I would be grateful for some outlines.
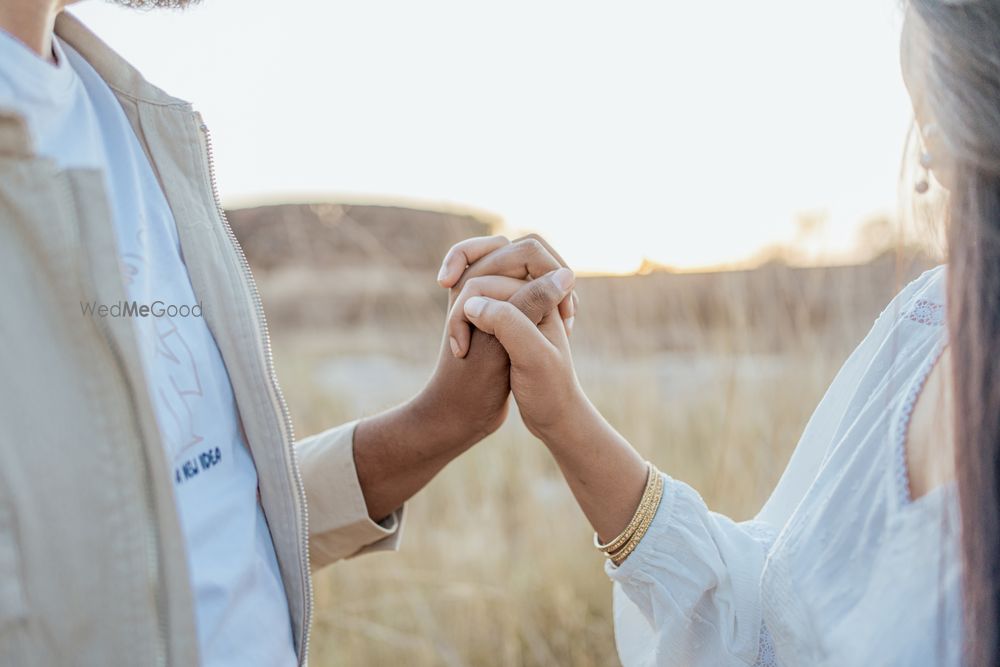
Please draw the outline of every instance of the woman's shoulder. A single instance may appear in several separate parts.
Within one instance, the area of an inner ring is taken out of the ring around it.
[[[943,327],[946,321],[945,313],[947,266],[943,264],[925,271],[903,288],[882,312],[879,319],[890,319],[895,322],[908,322],[933,327]]]
[[[943,306],[946,298],[947,265],[941,264],[925,271],[912,281],[901,291],[900,295],[907,295],[913,300],[921,300],[938,304]]]

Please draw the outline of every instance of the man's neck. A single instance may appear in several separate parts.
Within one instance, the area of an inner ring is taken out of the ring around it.
[[[3,0],[0,4],[0,29],[4,30],[22,42],[41,57],[53,62],[52,39],[55,18],[67,3],[63,0]]]

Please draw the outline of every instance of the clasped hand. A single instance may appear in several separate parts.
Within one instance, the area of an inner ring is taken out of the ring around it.
[[[495,419],[487,419],[488,427],[497,428],[505,415],[506,399],[500,407],[491,391],[482,396],[482,388],[469,385],[487,382],[512,392],[526,427],[543,441],[573,416],[586,401],[577,381],[572,362],[569,342],[579,301],[574,291],[575,276],[553,249],[539,237],[533,236],[511,242],[500,236],[469,239],[454,246],[445,257],[437,280],[451,291],[449,315],[446,330],[447,345],[442,354],[450,352],[455,367],[474,373],[480,370],[483,360],[475,355],[479,346],[483,354],[508,356],[507,377],[467,377],[461,390],[471,398],[486,398],[485,410],[497,409]],[[473,415],[481,411],[472,407]]]
[[[569,341],[578,304],[573,273],[541,238],[533,236],[511,242],[500,236],[475,238],[457,244],[447,253],[437,280],[450,291],[449,312],[437,365],[427,385],[409,402],[358,424],[353,442],[356,467],[371,519],[380,521],[414,494],[453,458],[498,428],[506,418],[511,392],[528,429],[549,447],[580,506],[600,536],[614,536],[629,522],[645,483],[647,469],[641,457],[598,413],[579,386],[572,362]]]

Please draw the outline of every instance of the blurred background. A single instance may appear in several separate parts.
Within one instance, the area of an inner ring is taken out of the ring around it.
[[[741,520],[753,515],[768,495],[827,384],[895,291],[941,258],[937,235],[912,208],[912,118],[898,66],[899,3],[864,0],[683,3],[643,2],[416,0],[343,2],[208,0],[185,11],[135,12],[92,0],[72,10],[155,83],[199,108],[213,132],[220,187],[229,218],[254,268],[270,321],[279,375],[300,435],[391,406],[419,389],[437,357],[447,296],[433,281],[448,246],[474,234],[541,232],[581,274],[574,351],[583,385],[612,423],[662,469],[698,488],[712,508]],[[340,563],[319,574],[311,665],[615,665],[609,586],[588,527],[543,447],[513,417],[501,430],[454,463],[411,503],[403,551]]]

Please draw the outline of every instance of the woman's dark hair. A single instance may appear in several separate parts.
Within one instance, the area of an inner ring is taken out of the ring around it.
[[[963,559],[964,640],[966,663],[976,666],[1000,666],[1000,430],[1000,0],[910,0],[910,4],[924,34],[922,85],[924,111],[934,126],[935,147],[930,148],[935,169],[948,189],[948,319],[953,375],[956,476],[961,516],[961,551]]]

